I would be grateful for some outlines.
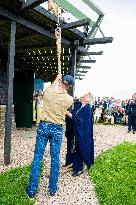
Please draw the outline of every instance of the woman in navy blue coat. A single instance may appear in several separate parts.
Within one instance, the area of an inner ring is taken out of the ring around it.
[[[76,104],[72,112],[67,114],[72,118],[74,130],[75,140],[75,151],[73,157],[73,176],[77,176],[81,174],[83,171],[83,164],[85,163],[89,169],[94,162],[94,149],[93,130],[93,115],[91,107],[90,102],[93,98],[91,94],[89,94],[91,93],[83,95],[80,99],[80,102]]]

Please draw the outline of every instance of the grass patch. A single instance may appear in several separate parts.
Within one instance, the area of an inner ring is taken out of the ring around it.
[[[136,205],[136,144],[126,142],[110,149],[96,158],[95,163],[89,171],[89,173],[93,181],[100,205]]]
[[[35,201],[34,199],[29,199],[29,198],[25,192],[26,187],[28,182],[28,179],[30,171],[30,164],[29,166],[25,166],[20,168],[15,168],[8,171],[4,172],[0,174],[0,205],[33,205]]]

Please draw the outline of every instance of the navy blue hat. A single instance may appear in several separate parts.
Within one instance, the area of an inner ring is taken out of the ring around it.
[[[65,75],[67,76],[64,76],[63,81],[63,83],[67,85],[72,86],[74,85],[74,80],[73,76],[69,75]]]

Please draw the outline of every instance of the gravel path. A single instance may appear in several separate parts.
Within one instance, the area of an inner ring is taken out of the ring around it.
[[[35,205],[83,205],[81,204],[88,205],[98,205],[98,201],[94,191],[93,185],[88,175],[87,170],[85,170],[83,174],[77,177],[71,177],[72,169],[62,168],[62,166],[65,162],[66,146],[66,140],[64,136],[63,140],[61,152],[61,165],[59,181],[58,186],[58,190],[57,194],[53,197],[49,197],[47,193],[49,176],[49,168],[50,164],[49,153],[49,143],[47,147],[45,154],[45,161],[44,168],[40,182],[39,190],[36,196],[36,201]],[[16,167],[31,163],[33,156],[33,152],[35,141],[35,130],[31,131],[27,131],[21,130],[23,131],[15,131],[12,136],[12,141],[11,164],[8,166],[3,166],[3,139],[1,135],[0,139],[0,172],[4,171],[12,167]],[[136,133],[135,135],[131,133],[127,133],[127,127],[118,125],[117,126],[109,125],[94,125],[94,130],[95,152],[95,157],[111,147],[124,141],[127,141],[136,143]]]

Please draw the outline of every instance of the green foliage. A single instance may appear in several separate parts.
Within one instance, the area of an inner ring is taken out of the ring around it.
[[[94,183],[95,188],[99,201],[100,205],[136,205],[136,144],[126,142],[110,149],[96,158],[95,163],[89,171],[89,173]]]
[[[19,168],[15,168],[0,174],[0,205],[33,205],[35,201],[34,199],[29,199],[29,198],[25,192],[26,186],[27,186],[30,169],[30,166],[26,166]]]

